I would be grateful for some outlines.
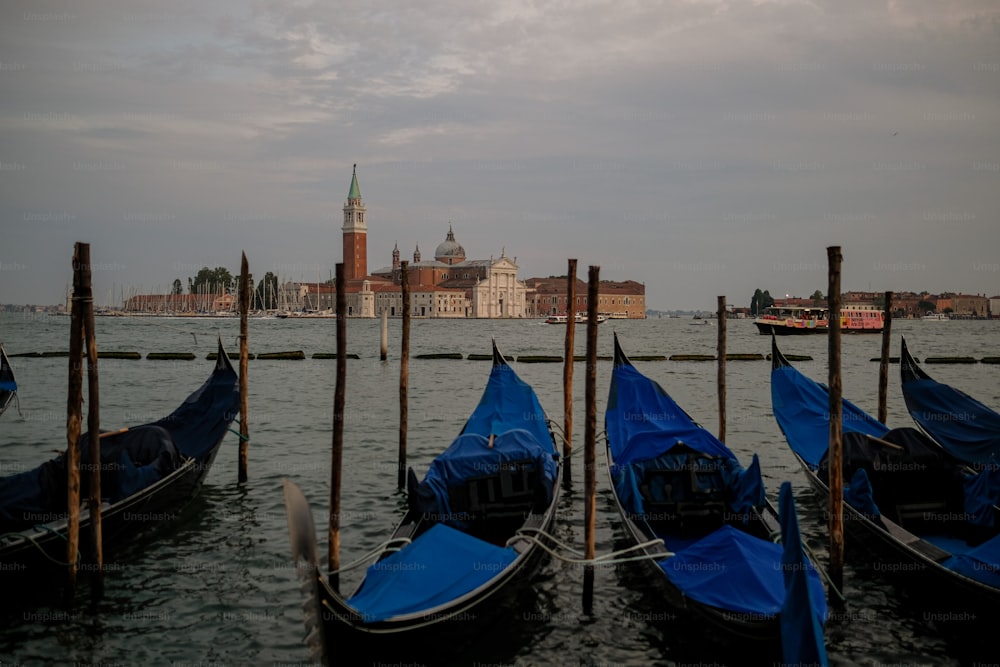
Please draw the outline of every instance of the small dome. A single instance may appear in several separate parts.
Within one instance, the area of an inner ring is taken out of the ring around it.
[[[449,225],[449,231],[445,241],[438,245],[435,252],[435,259],[442,261],[448,259],[465,258],[465,250],[460,244],[456,242],[453,231]]]

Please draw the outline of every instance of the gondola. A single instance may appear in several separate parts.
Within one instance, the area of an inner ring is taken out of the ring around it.
[[[910,416],[920,428],[953,456],[975,467],[1000,468],[1000,414],[960,390],[934,380],[920,367],[910,353],[904,339],[901,346],[900,363],[902,393]]]
[[[17,392],[17,386],[13,371],[10,365],[4,346],[0,342],[0,416],[4,413],[12,401],[16,400]]]
[[[625,355],[615,334],[614,365],[605,418],[608,469],[613,495],[630,543],[641,546],[649,580],[662,593],[667,604],[712,627],[712,635],[744,650],[748,640],[777,649],[782,638],[782,611],[787,592],[782,568],[783,548],[773,540],[781,533],[780,515],[767,500],[756,454],[750,467],[744,469],[733,452],[680,408],[661,386],[639,372]],[[818,571],[809,562],[805,590],[811,599],[798,613],[808,624],[826,622],[826,600]]]
[[[849,541],[861,546],[870,556],[876,570],[896,577],[903,589],[921,597],[921,601],[938,609],[954,609],[968,614],[973,609],[990,609],[993,615],[1000,597],[1000,516],[976,472],[952,456],[919,430],[908,427],[891,429],[844,398],[842,402],[842,470],[845,491],[843,524]],[[828,502],[829,393],[827,387],[804,376],[787,361],[772,338],[771,396],[774,416],[800,466],[825,507]]]
[[[312,605],[306,621],[318,630],[309,643],[316,661],[330,660],[329,646],[337,649],[340,663],[349,645],[351,655],[364,657],[366,663],[395,660],[441,662],[448,652],[459,653],[485,632],[499,633],[524,612],[503,607],[524,585],[545,552],[540,543],[553,521],[558,500],[561,463],[550,426],[534,392],[507,363],[493,343],[493,366],[483,395],[461,431],[446,450],[431,462],[427,475],[419,483],[412,468],[408,472],[407,511],[355,591],[344,596],[317,567],[315,530],[309,507],[299,487],[286,479],[285,495],[293,557]]]
[[[217,362],[209,378],[174,411],[158,421],[101,434],[101,510],[103,550],[106,557],[131,542],[136,536],[175,519],[181,510],[197,493],[239,408],[238,377],[219,341]],[[67,558],[67,470],[64,453],[34,469],[0,479],[0,575],[7,591],[19,586],[33,592],[46,580],[63,581]],[[90,513],[86,506],[89,492],[89,433],[80,437],[82,507],[79,516],[80,569],[92,562]]]

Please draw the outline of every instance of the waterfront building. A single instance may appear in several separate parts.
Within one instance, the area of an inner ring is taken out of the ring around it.
[[[620,281],[601,280],[598,285],[598,311],[611,318],[620,319],[646,319],[645,285],[632,280]],[[568,312],[566,276],[544,278],[530,278],[525,281],[528,291],[528,317],[544,317]],[[587,312],[588,283],[578,278],[575,287],[575,312]]]

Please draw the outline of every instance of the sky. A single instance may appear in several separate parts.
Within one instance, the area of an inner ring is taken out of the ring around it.
[[[601,279],[642,281],[649,309],[715,310],[719,295],[747,307],[756,288],[800,297],[827,290],[827,247],[842,248],[842,290],[1000,293],[1000,5],[993,0],[830,1],[448,0],[417,3],[395,0],[213,2],[15,1],[0,2],[0,303],[62,304],[72,276],[73,243],[89,242],[97,304],[114,305],[123,293],[163,292],[207,266],[238,270],[243,251],[256,281],[270,270],[282,280],[327,280],[343,258],[340,227],[354,164],[367,210],[369,270],[388,265],[394,243],[408,260],[417,245],[426,260],[452,227],[469,258],[516,257],[520,278],[566,274],[568,258],[577,259],[581,279],[596,265]]]

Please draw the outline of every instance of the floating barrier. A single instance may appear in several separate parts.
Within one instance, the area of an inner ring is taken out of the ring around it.
[[[315,353],[310,357],[313,359],[320,359],[324,360],[333,359],[337,359],[338,356],[337,353]],[[345,355],[344,359],[360,359],[358,354],[351,353]]]
[[[960,356],[947,356],[945,357],[927,357],[924,362],[928,364],[962,364],[977,363],[976,359],[972,357]]]
[[[669,360],[674,361],[713,361],[717,358],[713,355],[687,354],[677,354],[669,356]]]
[[[137,360],[142,358],[142,356],[139,352],[125,351],[115,352],[117,351],[98,351],[97,359],[116,359]],[[68,355],[56,355],[59,356],[69,356]]]
[[[783,354],[786,359],[790,361],[809,361],[813,360],[813,356],[807,355]],[[769,361],[773,358],[769,352],[764,358]]]
[[[515,358],[518,363],[556,363],[563,362],[563,357],[558,355],[522,355]]]
[[[724,358],[728,361],[730,360],[739,361],[761,361],[765,359],[764,355],[757,353],[734,353],[730,354],[726,354]]]
[[[160,352],[162,353],[151,352],[146,355],[146,360],[193,360],[197,357],[194,353],[186,352]],[[100,357],[100,352],[98,356]]]
[[[417,355],[413,358],[420,359],[462,359],[463,357],[461,353],[426,353]]]
[[[300,351],[292,351],[268,353],[259,353],[256,357],[257,360],[302,360],[306,358],[304,352]]]
[[[467,357],[468,360],[477,360],[484,361],[493,359],[493,354],[469,354]]]
[[[236,352],[227,352],[227,356],[232,360],[238,360],[240,357],[240,352],[238,351]],[[211,352],[206,355],[206,360],[217,360],[218,356],[218,352]],[[251,353],[248,353],[248,360],[251,360],[255,358],[255,355]]]
[[[980,361],[985,364],[1000,364],[1000,356],[990,356],[986,357],[983,357]]]

